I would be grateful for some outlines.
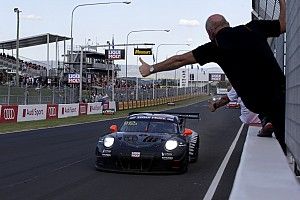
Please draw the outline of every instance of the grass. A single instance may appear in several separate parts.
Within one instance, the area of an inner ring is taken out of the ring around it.
[[[191,104],[206,100],[210,97],[207,96],[204,96],[200,97],[196,97],[189,99],[181,101],[176,102],[176,106],[169,106],[165,104],[163,105],[149,107],[133,109],[125,110],[116,112],[114,115],[104,115],[100,114],[90,115],[84,115],[73,117],[58,119],[47,120],[33,121],[14,123],[4,123],[0,124],[0,134],[25,130],[36,129],[42,128],[53,127],[67,125],[81,123],[93,122],[110,119],[116,118],[123,117],[127,116],[129,112],[135,111],[139,112],[140,111],[158,111],[180,107],[190,104]]]

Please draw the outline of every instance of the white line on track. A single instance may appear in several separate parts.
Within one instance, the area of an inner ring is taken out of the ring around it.
[[[237,134],[228,151],[214,178],[203,200],[211,200],[219,183],[222,176],[230,158],[240,136],[244,126],[244,123],[243,123],[240,128]]]

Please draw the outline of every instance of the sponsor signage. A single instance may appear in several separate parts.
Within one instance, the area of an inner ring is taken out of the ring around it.
[[[209,76],[209,81],[225,81],[225,74],[219,73],[210,73]]]
[[[152,49],[150,48],[134,48],[134,55],[152,55]]]
[[[4,105],[0,106],[0,123],[3,122],[17,122],[18,110],[18,106]]]
[[[58,118],[58,105],[47,105],[47,112],[46,119],[54,119]]]
[[[72,73],[68,74],[68,83],[71,84],[79,84],[80,82],[80,74],[75,73]]]
[[[79,106],[79,115],[87,115],[87,104],[85,103],[80,103]]]
[[[109,50],[105,50],[105,58],[110,60],[114,60],[125,59],[125,50],[123,49],[107,49]]]
[[[103,110],[102,105],[102,103],[100,102],[96,102],[94,103],[88,103],[87,106],[87,113],[88,115],[93,114],[101,114],[102,112],[102,108]]]
[[[18,115],[17,120],[18,122],[27,121],[44,120],[46,119],[47,107],[47,105],[45,104],[36,104],[32,105],[19,105],[18,108]]]
[[[58,107],[58,118],[64,118],[68,117],[77,116],[79,115],[79,105],[78,103],[76,104],[59,104]]]
[[[186,70],[182,70],[181,72],[180,81],[180,87],[188,87],[187,70],[186,72]]]
[[[114,109],[106,109],[108,110],[103,110],[102,114],[105,115],[112,115],[116,112],[115,111]]]

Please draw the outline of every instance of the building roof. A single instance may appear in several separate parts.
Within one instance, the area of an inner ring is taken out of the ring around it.
[[[65,40],[70,40],[71,38],[65,36],[61,36],[48,33],[45,34],[34,36],[24,38],[20,38],[19,41],[19,48],[22,48],[34,46],[45,44],[47,44],[47,37],[49,34],[49,43],[57,42]],[[0,42],[0,49],[5,49],[7,50],[16,49],[16,40],[8,40],[10,41],[6,41]]]

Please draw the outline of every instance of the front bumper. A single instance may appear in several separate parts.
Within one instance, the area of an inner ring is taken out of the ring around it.
[[[132,157],[132,151],[113,152],[107,153],[108,152],[103,153],[103,150],[96,149],[96,160],[95,165],[96,169],[104,171],[122,172],[137,173],[179,173],[184,172],[188,163],[188,151],[180,151],[175,154],[173,153],[165,152],[149,153],[145,152],[145,153],[141,152],[139,157]]]

